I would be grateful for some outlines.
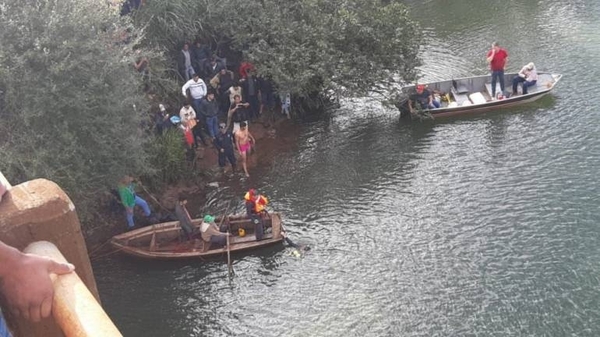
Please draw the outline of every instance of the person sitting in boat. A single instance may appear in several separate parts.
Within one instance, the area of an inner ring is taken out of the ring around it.
[[[262,240],[264,233],[264,217],[269,216],[266,210],[266,206],[268,203],[268,199],[264,196],[257,193],[255,189],[250,189],[246,194],[244,198],[248,217],[251,219],[254,225],[256,240]]]
[[[417,103],[421,109],[425,110],[439,108],[441,106],[439,102],[433,99],[433,95],[430,90],[427,89],[425,85],[419,84],[415,86],[416,92],[410,95],[408,103],[410,112],[414,114],[414,108],[416,107]]]
[[[216,221],[214,217],[210,215],[205,215],[202,223],[200,229],[202,238],[205,242],[213,244],[219,246],[223,246],[226,244],[227,236],[230,236],[230,233],[221,231],[214,221]]]
[[[193,226],[191,217],[186,207],[187,202],[187,198],[182,195],[176,204],[175,208],[175,212],[176,216],[179,221],[180,226],[189,241],[192,241],[195,233],[197,232],[197,229]]]
[[[530,63],[524,66],[520,71],[517,76],[513,77],[513,83],[512,92],[513,96],[517,94],[517,90],[519,83],[522,83],[522,94],[526,95],[528,91],[528,87],[536,85],[538,77],[535,67],[534,63],[530,61]]]

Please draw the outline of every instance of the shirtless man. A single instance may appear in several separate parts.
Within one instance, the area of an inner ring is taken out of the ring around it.
[[[235,133],[235,137],[237,148],[240,154],[242,164],[246,177],[250,177],[247,168],[247,156],[252,146],[255,142],[254,137],[250,133],[245,122],[240,122],[240,129]]]

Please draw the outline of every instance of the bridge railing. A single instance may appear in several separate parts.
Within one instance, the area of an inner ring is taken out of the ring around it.
[[[76,266],[75,273],[58,276],[54,282],[56,294],[53,305],[53,317],[35,323],[22,319],[12,317],[5,311],[9,325],[15,337],[60,337],[65,336],[69,337],[122,336],[102,309],[86,246],[75,207],[64,191],[53,182],[43,179],[37,179],[11,187],[0,172],[0,179],[9,189],[0,202],[0,241],[23,251],[49,256],[61,261],[67,261]]]
[[[52,315],[56,324],[60,327],[65,336],[70,337],[114,337],[122,336],[119,331],[92,294],[79,277],[76,272],[58,276],[51,274],[55,291],[52,310]],[[53,243],[45,241],[41,241],[30,244],[23,252],[49,257],[59,262],[68,262]]]

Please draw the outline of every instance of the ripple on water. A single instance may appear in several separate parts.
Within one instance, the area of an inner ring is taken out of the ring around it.
[[[295,153],[283,153],[257,184],[264,187],[275,208],[281,211],[294,241],[312,246],[301,259],[291,256],[289,248],[270,248],[248,256],[234,256],[235,279],[229,280],[224,256],[212,262],[146,263],[118,258],[94,264],[104,304],[126,336],[494,336],[522,335],[565,336],[597,336],[600,331],[600,266],[599,191],[597,169],[600,165],[600,114],[595,101],[600,87],[592,85],[598,77],[598,3],[587,1],[459,1],[450,5],[441,0],[407,1],[428,14],[422,19],[428,45],[423,48],[423,74],[426,81],[487,72],[483,56],[491,41],[500,37],[511,55],[509,67],[513,70],[533,59],[541,67],[565,74],[552,96],[521,108],[476,117],[409,125],[397,123],[397,114],[367,99],[347,100],[330,118],[305,124]],[[220,208],[218,200],[237,193],[234,188],[215,191],[212,207]]]

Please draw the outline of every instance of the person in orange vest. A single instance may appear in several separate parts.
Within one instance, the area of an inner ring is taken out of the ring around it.
[[[246,209],[248,217],[251,219],[255,227],[255,235],[257,240],[262,240],[264,233],[264,220],[263,218],[267,213],[265,208],[268,203],[268,199],[264,196],[257,193],[255,189],[251,189],[244,195]]]

